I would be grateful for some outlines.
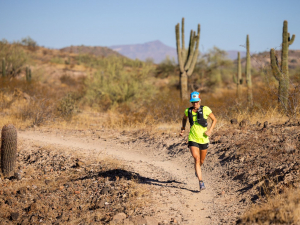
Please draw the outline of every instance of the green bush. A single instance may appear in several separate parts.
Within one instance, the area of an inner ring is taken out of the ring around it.
[[[67,120],[71,120],[71,119],[73,115],[76,111],[76,94],[72,93],[68,93],[67,95],[60,100],[57,107],[57,111],[59,112],[59,116]]]
[[[152,66],[148,65],[144,65],[142,68],[132,67],[129,72],[123,68],[122,62],[117,63],[108,63],[104,69],[99,70],[92,76],[86,79],[86,98],[90,105],[99,107],[103,109],[106,109],[112,106],[124,103],[128,103],[141,101],[145,101],[151,97],[155,93],[155,89],[150,83],[148,77],[152,72]]]
[[[179,73],[178,68],[174,59],[173,57],[172,61],[168,56],[157,66],[155,73],[156,77],[165,78],[169,77],[171,75],[175,75],[173,74],[179,75],[175,72]]]
[[[60,64],[64,64],[65,63],[63,58],[59,57],[54,57],[53,58],[52,57],[50,61],[51,63]]]
[[[31,50],[36,50],[37,46],[38,48],[37,42],[32,39],[32,38],[28,36],[28,37],[22,39],[21,42],[22,45],[26,46]]]
[[[6,40],[2,40],[1,42],[0,40],[0,59],[5,59],[6,75],[6,76],[10,77],[14,77],[20,74],[21,71],[28,61],[29,57],[28,55],[20,44],[13,43],[13,44],[8,43]],[[2,71],[2,62],[1,65],[1,69],[0,71]]]

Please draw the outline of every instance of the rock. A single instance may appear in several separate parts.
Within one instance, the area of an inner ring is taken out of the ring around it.
[[[15,221],[18,220],[19,216],[19,213],[17,212],[12,212],[10,216],[11,220]]]
[[[51,181],[46,179],[45,181],[44,181],[47,186]]]
[[[146,224],[149,225],[158,225],[158,221],[154,218],[149,216],[145,216],[144,220],[145,219],[146,220]]]
[[[76,164],[75,167],[77,168],[82,167],[86,164],[78,159],[76,160]]]
[[[248,126],[250,123],[250,121],[245,119],[241,121],[239,125],[239,126],[243,128]]]
[[[147,223],[146,219],[141,216],[137,216],[132,218],[129,220],[135,224],[133,225],[142,225],[147,224]]]
[[[5,202],[5,204],[9,205],[10,207],[12,204],[12,200],[11,199],[7,199]]]
[[[100,202],[97,202],[97,206],[100,208],[104,208],[105,207],[105,203],[108,201],[105,199],[101,199]]]
[[[236,119],[232,119],[230,120],[231,124],[234,124],[232,125],[237,124],[238,124],[238,120]]]
[[[123,222],[123,225],[133,225],[135,224],[131,221],[129,221],[131,220],[127,218],[127,220],[126,218]]]
[[[126,214],[124,213],[119,213],[115,215],[114,214],[112,221],[113,222],[116,224],[121,223],[125,218],[126,220]]]
[[[100,192],[100,194],[105,195],[110,193],[110,188],[108,187],[104,187]]]
[[[268,128],[268,121],[265,121],[264,124],[263,128]]]
[[[262,124],[258,121],[257,120],[256,124],[259,128],[261,125]]]
[[[21,173],[19,172],[15,172],[14,175],[15,179],[20,180],[22,179]]]

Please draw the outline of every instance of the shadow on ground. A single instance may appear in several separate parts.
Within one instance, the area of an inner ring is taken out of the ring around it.
[[[95,178],[95,179],[99,177],[107,178],[111,181],[115,181],[118,179],[132,180],[136,180],[139,183],[149,184],[150,185],[161,186],[180,189],[190,191],[195,193],[200,191],[196,190],[192,190],[186,187],[186,183],[181,182],[174,180],[160,180],[142,176],[140,174],[133,172],[121,169],[113,169],[107,171],[95,173],[91,173],[84,177],[79,178],[79,180],[83,180],[88,179]]]

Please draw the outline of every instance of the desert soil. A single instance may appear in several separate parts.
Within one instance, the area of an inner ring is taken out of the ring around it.
[[[141,133],[137,134],[128,132],[116,133],[112,131],[102,130],[74,130],[70,131],[60,130],[46,130],[41,129],[35,130],[18,131],[18,138],[28,145],[34,145],[45,146],[50,145],[65,149],[68,153],[81,155],[84,158],[92,158],[94,157],[107,158],[107,157],[119,160],[125,165],[126,170],[137,173],[143,182],[151,187],[151,196],[154,200],[144,210],[152,215],[160,224],[235,224],[238,218],[248,206],[247,201],[242,201],[241,192],[242,188],[241,184],[223,176],[224,165],[221,164],[221,160],[216,151],[215,145],[211,143],[202,171],[206,187],[206,190],[199,192],[198,180],[195,176],[193,164],[193,160],[186,145],[187,136],[179,138],[177,134],[165,134],[158,138],[149,138]]]

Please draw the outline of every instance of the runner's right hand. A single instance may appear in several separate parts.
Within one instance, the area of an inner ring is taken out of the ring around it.
[[[183,134],[185,130],[181,130],[180,135],[181,136],[183,136]]]

